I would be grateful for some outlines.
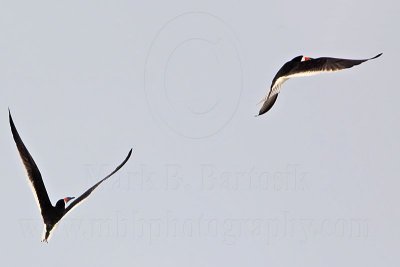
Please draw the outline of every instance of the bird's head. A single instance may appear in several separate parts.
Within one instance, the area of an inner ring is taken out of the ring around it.
[[[301,55],[299,56],[298,56],[292,59],[291,61],[296,62],[301,62],[311,60],[312,58],[305,56]]]
[[[75,198],[76,197],[66,197],[63,199],[65,204],[66,204],[71,200]]]
[[[58,200],[56,204],[56,208],[65,209],[66,204],[71,200],[75,198],[76,197],[65,197],[65,198]]]
[[[301,61],[307,61],[313,59],[311,57],[303,56],[302,57]]]

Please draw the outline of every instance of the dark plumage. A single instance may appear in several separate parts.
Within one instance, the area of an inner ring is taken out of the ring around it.
[[[65,215],[92,193],[94,189],[120,169],[128,160],[130,157],[132,152],[132,148],[125,159],[116,169],[85,192],[66,207],[64,206],[75,197],[68,197],[58,200],[55,206],[52,205],[47,192],[40,172],[36,164],[19,135],[12,119],[10,111],[9,112],[9,120],[12,134],[21,158],[27,172],[28,177],[33,189],[34,194],[39,206],[45,227],[42,241],[47,243],[52,231],[60,220]]]
[[[344,69],[350,68],[354,66],[362,63],[369,60],[374,59],[382,55],[382,52],[376,56],[368,59],[363,59],[359,60],[355,59],[345,59],[325,57],[317,58],[315,59],[303,56],[298,56],[294,58],[290,61],[284,64],[277,73],[273,79],[271,85],[270,90],[267,96],[262,100],[263,104],[260,110],[258,115],[262,115],[270,110],[276,101],[282,85],[287,79],[294,77],[298,77],[315,75],[320,73],[338,71]]]

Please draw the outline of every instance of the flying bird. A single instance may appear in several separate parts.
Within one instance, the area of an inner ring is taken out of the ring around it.
[[[24,166],[37,203],[42,215],[44,226],[42,242],[48,242],[51,236],[52,232],[56,227],[60,220],[64,216],[89,196],[99,185],[110,177],[115,173],[127,162],[131,155],[132,148],[123,162],[112,172],[87,190],[81,195],[73,201],[66,207],[66,204],[75,197],[66,197],[57,201],[56,205],[54,207],[50,200],[46,189],[40,172],[35,162],[20,137],[14,124],[10,111],[9,112],[9,120],[12,133],[15,142]]]
[[[382,52],[374,57],[367,59],[345,59],[325,57],[316,58],[312,58],[301,55],[294,58],[290,61],[286,62],[280,69],[275,76],[272,81],[269,93],[259,102],[263,104],[258,115],[262,115],[270,110],[276,101],[282,85],[286,81],[291,78],[296,77],[312,76],[321,73],[333,72],[343,70],[376,58],[382,55]]]

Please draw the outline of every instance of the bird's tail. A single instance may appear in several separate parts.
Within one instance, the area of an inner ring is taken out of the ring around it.
[[[44,224],[43,234],[42,235],[42,240],[40,241],[48,243],[48,241],[49,241],[51,237],[53,232],[57,226],[58,224],[59,223],[54,224],[56,225]]]

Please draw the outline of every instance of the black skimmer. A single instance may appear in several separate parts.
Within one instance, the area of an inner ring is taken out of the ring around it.
[[[354,59],[345,59],[325,57],[316,58],[312,58],[304,56],[298,56],[283,65],[274,77],[268,95],[259,103],[263,103],[258,115],[262,115],[270,110],[276,101],[282,85],[289,78],[315,75],[320,73],[329,72],[333,72],[353,67],[362,63],[376,58],[382,55],[382,52],[374,57],[367,59],[356,60]]]
[[[33,190],[34,195],[42,216],[44,224],[44,228],[42,242],[48,242],[51,236],[52,230],[54,230],[61,219],[64,216],[84,200],[103,182],[115,173],[127,162],[131,155],[132,148],[123,162],[112,172],[87,190],[81,195],[73,201],[66,207],[66,204],[75,197],[66,197],[57,201],[55,206],[52,205],[47,192],[40,172],[36,164],[20,137],[12,119],[10,111],[9,112],[9,120],[12,134],[21,158],[27,172],[28,178]]]

